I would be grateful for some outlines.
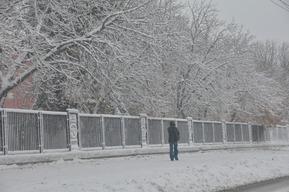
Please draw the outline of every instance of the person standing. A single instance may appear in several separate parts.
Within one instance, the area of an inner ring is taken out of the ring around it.
[[[169,140],[168,138],[168,140],[170,148],[170,157],[171,161],[176,160],[178,160],[178,141],[180,137],[180,135],[179,131],[176,126],[174,121],[171,121],[170,123],[170,127],[168,127]]]

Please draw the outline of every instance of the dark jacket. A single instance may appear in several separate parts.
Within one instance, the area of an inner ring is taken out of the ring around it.
[[[168,126],[168,131],[169,137],[168,141],[169,143],[173,143],[178,141],[180,137],[180,134],[176,126],[171,124],[169,128]]]

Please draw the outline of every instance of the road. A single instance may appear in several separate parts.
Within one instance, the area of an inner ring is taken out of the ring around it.
[[[228,192],[289,192],[289,177],[283,177],[281,178],[280,178],[273,180],[266,181],[249,185],[240,187],[233,190],[225,191]]]

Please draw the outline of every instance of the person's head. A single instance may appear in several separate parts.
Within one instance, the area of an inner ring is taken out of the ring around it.
[[[171,121],[170,124],[171,127],[175,127],[175,122],[173,121]]]

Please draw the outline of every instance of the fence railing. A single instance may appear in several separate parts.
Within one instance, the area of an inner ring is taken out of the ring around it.
[[[52,150],[65,150],[70,151],[76,149],[94,149],[119,148],[154,146],[163,146],[168,143],[168,129],[170,121],[174,121],[180,132],[181,137],[179,143],[183,145],[223,144],[266,142],[278,141],[289,142],[289,129],[285,126],[280,126],[270,129],[266,129],[261,125],[246,123],[207,121],[197,121],[190,118],[185,119],[148,117],[145,113],[138,116],[103,115],[95,114],[84,114],[72,109],[65,112],[57,112],[11,109],[6,109],[0,108],[0,154],[7,154],[13,152],[40,152]]]
[[[289,127],[287,126],[276,126],[273,130],[272,128],[271,137],[271,141],[283,141],[288,142],[289,140]]]

